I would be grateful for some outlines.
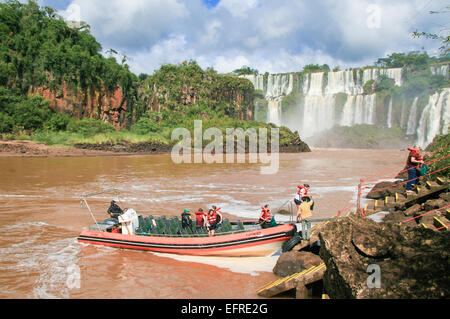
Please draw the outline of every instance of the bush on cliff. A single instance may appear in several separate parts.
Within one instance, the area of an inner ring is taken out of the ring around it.
[[[115,132],[115,128],[111,124],[103,122],[99,120],[91,119],[82,119],[84,120],[72,121],[67,125],[67,131],[74,133],[78,133],[85,137],[92,136],[98,134],[111,132]]]
[[[450,173],[449,165],[450,167],[450,157],[445,157],[450,155],[450,147],[449,149],[450,141],[450,134],[440,135],[436,136],[432,143],[426,150],[434,153],[425,161],[431,161],[435,160],[435,162],[429,165],[429,171],[432,172],[440,170],[440,171],[432,175],[434,178],[439,176],[443,176],[449,178],[450,176],[449,171]]]

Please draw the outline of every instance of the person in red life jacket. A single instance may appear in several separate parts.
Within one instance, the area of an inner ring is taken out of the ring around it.
[[[202,228],[206,226],[206,215],[204,212],[202,208],[199,208],[197,212],[195,212],[196,220],[196,227],[197,231],[202,229]]]
[[[416,145],[412,148],[408,148],[409,154],[407,159],[406,168],[408,171],[408,181],[406,187],[406,192],[408,193],[412,193],[412,187],[417,184],[418,180],[420,176],[420,169],[423,164],[424,164],[423,157],[420,152],[420,145]]]
[[[111,231],[111,233],[118,233],[116,234],[120,233],[120,231],[119,226],[114,226]]]
[[[215,206],[211,206],[214,208],[209,210],[208,214],[206,215],[208,232],[211,237],[215,235],[215,231],[220,223],[223,219],[223,218],[220,212],[219,213],[220,209]]]
[[[303,185],[299,185],[298,188],[299,190],[295,196],[294,201],[297,206],[298,207],[300,206],[303,201],[302,199],[305,197],[310,197],[310,195],[308,194],[310,187],[310,185],[309,184],[305,184]]]
[[[266,206],[262,207],[262,211],[260,216],[259,218],[259,222],[262,228],[265,229],[271,227],[272,219],[273,218],[269,205],[264,205]]]

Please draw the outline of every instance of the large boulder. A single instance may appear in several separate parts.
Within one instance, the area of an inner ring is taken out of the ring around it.
[[[330,298],[450,298],[450,278],[447,274],[450,266],[450,232],[437,232],[416,227],[408,227],[400,223],[377,223],[369,219],[356,216],[327,224],[321,231],[319,235],[321,242],[320,255],[326,265],[327,269],[323,280],[325,289]],[[374,274],[371,272],[378,267],[379,271],[381,287],[376,289],[371,285]]]
[[[323,261],[319,256],[314,254],[310,252],[302,251],[296,251],[294,250],[289,252],[283,253],[279,258],[273,270],[274,274],[283,277],[289,276],[293,274],[298,273],[306,269],[316,266],[320,265]]]

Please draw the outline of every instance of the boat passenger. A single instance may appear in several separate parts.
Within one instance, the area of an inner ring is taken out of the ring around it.
[[[302,198],[302,202],[299,206],[296,221],[297,219],[297,223],[299,223],[304,219],[306,219],[312,216],[312,212],[311,211],[314,204],[314,202],[310,196],[306,196]]]
[[[215,235],[215,231],[220,223],[223,219],[223,218],[220,212],[219,213],[220,208],[215,207],[214,205],[212,210],[211,208],[206,216],[207,222],[207,228],[208,232],[211,237]]]
[[[120,208],[114,200],[113,201],[112,199],[111,204],[107,212],[110,216],[112,218],[118,220],[118,218],[119,216],[124,214],[123,210]]]
[[[202,208],[199,208],[197,212],[195,212],[196,220],[196,227],[197,231],[201,230],[202,228],[206,226],[206,215],[203,210]]]
[[[269,205],[264,205],[266,206],[262,207],[262,211],[260,216],[259,219],[260,226],[264,229],[272,227],[276,225],[274,218],[270,210],[270,209]]]
[[[190,210],[186,209],[185,209],[181,216],[182,217],[181,220],[182,228],[184,229],[188,228],[192,228],[192,220],[190,212]]]

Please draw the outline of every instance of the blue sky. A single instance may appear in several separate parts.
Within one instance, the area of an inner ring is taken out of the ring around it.
[[[439,43],[429,40],[412,38],[411,33],[416,29],[440,34],[448,25],[448,15],[431,15],[429,11],[443,9],[449,2],[440,0],[325,0],[319,1],[299,0],[142,0],[39,0],[39,4],[55,7],[66,19],[86,21],[91,27],[91,31],[105,51],[112,48],[128,56],[131,69],[136,73],[152,73],[165,63],[179,63],[185,60],[194,59],[204,68],[212,66],[220,72],[229,72],[246,64],[262,72],[278,73],[301,70],[305,64],[327,64],[344,68],[371,65],[379,58],[394,52],[407,52],[424,48],[432,55],[438,54]]]

